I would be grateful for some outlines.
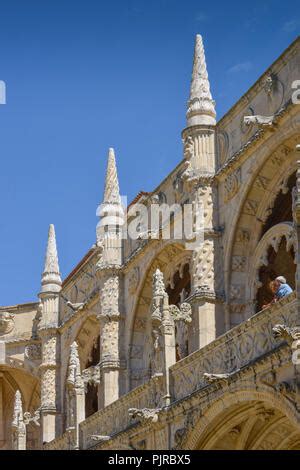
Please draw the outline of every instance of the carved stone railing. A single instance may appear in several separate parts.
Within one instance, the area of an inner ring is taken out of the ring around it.
[[[72,441],[72,437],[70,433],[71,432],[65,432],[63,435],[43,445],[43,450],[70,450],[73,448]]]
[[[110,436],[125,429],[133,423],[129,410],[133,408],[139,409],[148,408],[156,408],[163,398],[159,391],[165,387],[158,387],[158,383],[157,379],[153,378],[146,383],[136,388],[109,405],[104,409],[93,414],[79,425],[80,445],[80,449],[87,449],[97,444],[96,436]],[[160,381],[165,379],[159,378]]]
[[[272,328],[277,324],[284,324],[290,326],[295,326],[297,319],[297,301],[294,292],[287,297],[274,304],[270,307],[254,315],[246,321],[235,327],[206,346],[183,359],[178,362],[170,368],[170,382],[172,385],[171,394],[173,400],[178,400],[207,385],[207,381],[202,374],[224,374],[233,373],[237,370],[250,363],[257,358],[269,352],[278,347],[280,343],[273,336]]]

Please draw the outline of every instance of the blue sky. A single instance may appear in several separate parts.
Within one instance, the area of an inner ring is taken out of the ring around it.
[[[95,241],[96,208],[102,197],[108,146],[113,146],[116,152],[121,190],[131,200],[139,190],[152,190],[182,158],[181,130],[185,127],[185,107],[189,89],[195,33],[203,34],[212,92],[220,118],[297,36],[300,30],[299,1],[279,0],[240,2],[233,1],[165,0],[117,0],[113,2],[86,0],[0,1],[0,79],[7,83],[7,105],[0,105],[0,156],[1,160],[0,185],[0,306],[35,300],[39,289],[49,222],[55,223],[61,271],[64,278]]]

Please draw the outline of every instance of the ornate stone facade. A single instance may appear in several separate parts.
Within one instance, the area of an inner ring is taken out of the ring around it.
[[[143,227],[138,239],[122,238],[123,222],[133,205],[122,207],[114,149],[109,150],[103,201],[96,214],[101,218],[96,230],[95,243],[75,269],[62,282],[60,273],[54,226],[50,224],[45,262],[38,301],[21,305],[0,307],[0,449],[140,449],[300,449],[300,248],[300,107],[292,104],[290,84],[296,79],[300,55],[300,39],[295,41],[220,121],[216,122],[215,104],[211,94],[202,38],[197,34],[190,94],[187,106],[187,127],[182,131],[183,160],[152,193],[140,193],[134,202],[140,202],[149,215],[152,205],[189,204],[200,207],[202,212],[202,239],[195,244],[189,242],[184,234],[181,239],[163,239],[161,226],[147,238],[150,227]],[[294,292],[264,309],[263,305],[271,301],[270,281],[279,275],[285,275]]]

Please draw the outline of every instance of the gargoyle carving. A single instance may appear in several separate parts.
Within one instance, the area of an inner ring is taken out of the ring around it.
[[[244,123],[247,125],[256,124],[263,127],[269,126],[270,127],[274,125],[274,115],[270,116],[252,115],[254,116],[250,115],[248,116],[244,116]]]
[[[27,425],[31,422],[32,422],[38,426],[40,426],[40,421],[39,423],[40,417],[40,409],[38,409],[32,414],[29,412],[25,412],[23,415],[24,424]]]
[[[231,376],[232,376],[240,370],[238,369],[233,372],[229,373],[221,374],[205,373],[204,372],[203,377],[207,382],[211,383],[218,382],[224,383],[228,383],[229,380]]]
[[[90,438],[92,441],[103,442],[107,441],[111,439],[111,436],[97,435],[91,435]]]
[[[205,373],[204,372],[203,377],[206,381],[210,383],[219,382],[227,383],[229,379],[230,375],[231,374],[219,374]]]
[[[75,312],[79,310],[83,309],[83,308],[85,304],[86,303],[80,302],[82,303],[73,303],[69,301],[67,301],[66,304]]]
[[[130,408],[128,411],[129,415],[132,420],[135,419],[143,423],[148,422],[156,423],[158,420],[158,416],[161,409],[159,408],[152,409],[146,408],[140,409],[134,408]]]

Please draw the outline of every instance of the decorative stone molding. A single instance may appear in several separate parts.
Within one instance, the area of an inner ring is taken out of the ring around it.
[[[276,324],[272,329],[273,335],[276,340],[281,339],[281,340],[285,340],[291,346],[293,342],[296,341],[300,340],[300,329],[296,327],[290,327],[286,325],[280,324]]]
[[[266,190],[271,180],[268,178],[262,175],[258,175],[254,183],[254,184],[257,188],[262,190]]]
[[[75,341],[71,344],[70,351],[69,362],[68,366],[67,385],[70,388],[82,388],[83,386],[83,382],[80,371],[80,364],[78,352],[78,346],[76,342]]]
[[[177,306],[173,305],[169,305],[170,313],[175,322],[178,321],[182,321],[186,323],[190,323],[192,320],[192,311],[191,306],[189,303],[185,302],[181,304],[179,308]]]
[[[246,270],[247,258],[248,257],[235,255],[235,256],[232,257],[232,270],[235,271],[239,272],[243,272]]]
[[[245,214],[249,214],[250,215],[255,216],[258,210],[259,204],[259,202],[255,200],[251,200],[249,199],[245,202],[244,209]]]
[[[224,294],[220,292],[216,292],[210,289],[211,288],[207,285],[202,285],[201,287],[197,288],[193,294],[189,296],[186,300],[191,304],[200,300],[200,301],[204,301],[210,303],[217,303],[221,302],[221,304],[224,300]]]
[[[0,335],[4,335],[9,333],[13,330],[14,326],[14,314],[13,314],[9,312],[5,312],[1,311],[0,314]]]
[[[131,295],[132,295],[136,292],[140,279],[140,270],[139,266],[135,266],[132,271],[129,275],[128,288]]]
[[[42,347],[40,343],[34,343],[36,344],[31,344],[26,346],[25,349],[25,353],[24,351],[25,358],[31,361],[36,361],[41,360],[42,354]]]
[[[241,228],[240,227],[237,231],[236,236],[236,241],[240,243],[246,244],[249,243],[250,239],[250,234],[249,230]]]
[[[228,155],[229,143],[229,138],[227,132],[223,130],[218,130],[217,135],[217,146],[219,157],[220,163],[223,163],[226,159]]]
[[[142,423],[146,423],[150,422],[153,423],[157,423],[159,418],[159,414],[161,410],[161,408],[152,409],[146,408],[140,409],[134,408],[130,408],[128,411],[129,415],[132,420],[136,420]]]
[[[241,284],[231,284],[230,287],[230,299],[233,300],[243,300],[244,298],[245,290],[245,286]]]
[[[224,186],[225,192],[224,197],[224,201],[227,202],[235,196],[239,190],[242,181],[241,176],[241,168],[238,168],[237,170],[228,175],[225,179]]]
[[[93,385],[98,385],[100,382],[100,369],[99,365],[95,365],[97,366],[91,366],[88,368],[83,370],[82,373],[82,378],[84,385],[84,386],[87,391],[87,388],[88,384]]]
[[[194,141],[192,137],[193,136],[188,135],[183,139],[184,151],[184,158],[189,161],[194,157],[194,152],[195,150],[194,145]]]

